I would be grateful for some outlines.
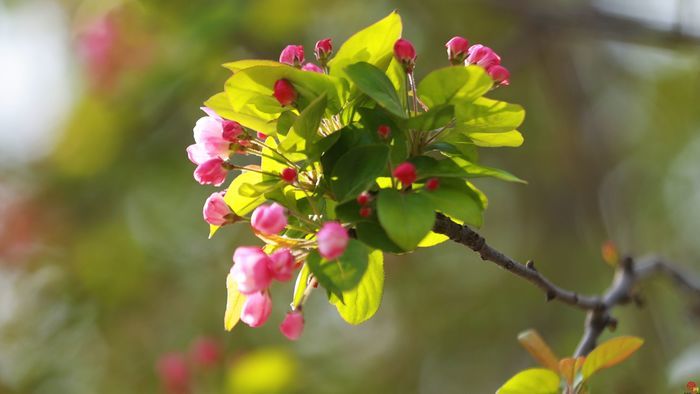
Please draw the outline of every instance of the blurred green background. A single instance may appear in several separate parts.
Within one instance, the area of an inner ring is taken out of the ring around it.
[[[700,0],[649,0],[543,1],[235,0],[0,0],[0,393],[163,393],[156,365],[165,353],[189,354],[196,338],[209,337],[221,346],[221,360],[211,367],[191,365],[197,393],[492,393],[515,372],[536,365],[516,341],[518,331],[535,327],[561,357],[572,353],[582,331],[583,313],[555,303],[546,304],[540,290],[482,260],[462,246],[447,244],[407,256],[388,256],[385,297],[377,316],[360,327],[347,326],[318,292],[310,299],[303,338],[291,344],[280,335],[278,327],[291,296],[291,284],[275,287],[273,316],[263,328],[238,327],[231,333],[224,332],[225,280],[235,246],[256,241],[244,225],[228,226],[210,241],[200,212],[203,201],[214,189],[196,185],[185,153],[202,102],[220,89],[228,74],[219,64],[241,58],[275,58],[287,43],[305,44],[309,56],[316,40],[330,36],[337,46],[353,32],[398,9],[404,19],[405,35],[418,47],[418,77],[447,63],[443,44],[455,34],[495,48],[512,74],[511,86],[491,96],[526,106],[525,145],[519,149],[481,150],[484,163],[508,169],[530,182],[524,185],[477,181],[491,198],[482,232],[493,245],[520,260],[535,259],[538,269],[563,286],[585,293],[601,292],[610,282],[612,270],[601,261],[600,244],[611,239],[623,253],[641,255],[655,251],[700,273]],[[620,366],[600,374],[591,385],[594,393],[681,393],[688,379],[700,380],[700,329],[695,316],[700,308],[661,279],[642,286],[645,308],[625,307],[614,311],[620,322],[617,333],[643,336],[647,341],[639,353]]]

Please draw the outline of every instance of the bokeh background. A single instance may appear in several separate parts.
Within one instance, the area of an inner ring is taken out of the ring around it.
[[[238,327],[231,333],[224,332],[225,280],[235,246],[255,242],[245,225],[228,226],[210,241],[200,212],[203,201],[214,189],[196,185],[185,153],[202,101],[220,90],[228,74],[219,64],[240,58],[274,58],[287,43],[304,43],[309,54],[315,41],[330,35],[338,45],[353,32],[398,9],[404,18],[405,34],[419,49],[417,75],[447,64],[443,43],[456,34],[495,48],[512,72],[512,85],[491,96],[524,105],[529,112],[522,130],[527,142],[519,149],[482,150],[483,162],[505,168],[530,181],[527,186],[487,180],[477,182],[491,197],[483,231],[492,244],[521,260],[534,259],[539,269],[562,285],[589,294],[607,287],[613,271],[600,259],[600,244],[611,239],[622,252],[637,256],[656,252],[700,272],[700,0],[484,1],[294,0],[0,0],[0,393],[164,393],[162,371],[188,372],[196,393],[491,393],[517,371],[536,365],[515,340],[519,331],[535,327],[561,356],[572,354],[582,331],[583,313],[554,303],[547,304],[538,289],[481,260],[463,247],[449,244],[386,260],[387,279],[382,308],[372,320],[355,328],[344,323],[318,292],[311,298],[303,340],[291,344],[280,335],[277,327],[290,298],[291,286],[275,286],[273,317],[263,328]],[[596,393],[681,393],[688,379],[700,380],[700,326],[692,311],[699,308],[663,279],[643,285],[644,308],[626,307],[614,311],[620,322],[617,333],[643,336],[647,342],[631,360],[595,378],[592,387]],[[178,359],[187,359],[188,371],[177,370]]]

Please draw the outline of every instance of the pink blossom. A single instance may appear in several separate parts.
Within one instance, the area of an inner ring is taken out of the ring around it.
[[[291,280],[296,266],[296,262],[290,250],[286,248],[283,248],[276,251],[269,256],[272,263],[269,268],[276,280],[285,281]]]
[[[403,65],[404,69],[407,73],[411,73],[415,65],[416,53],[415,49],[412,43],[407,40],[402,38],[396,41],[394,45],[394,55],[399,62]]]
[[[509,85],[509,80],[510,74],[508,70],[504,67],[500,65],[493,65],[486,70],[491,77],[495,83],[506,86]]]
[[[243,127],[239,123],[234,121],[224,120],[222,123],[222,135],[223,139],[229,142],[237,142],[238,138],[243,132]]]
[[[203,216],[206,222],[212,225],[219,226],[232,222],[233,213],[224,199],[224,192],[213,192],[207,199],[203,208]]]
[[[291,340],[297,340],[301,335],[303,331],[304,325],[304,321],[303,314],[299,311],[293,311],[288,313],[283,321],[280,326],[280,330],[284,336]]]
[[[436,190],[439,187],[440,183],[439,179],[437,178],[431,178],[427,180],[425,184],[425,188],[430,191]]]
[[[214,158],[209,160],[205,161],[198,165],[194,172],[194,177],[196,181],[203,185],[211,184],[209,185],[220,186],[224,182],[228,173],[228,169],[224,161],[220,158]]]
[[[168,393],[177,394],[183,394],[189,392],[190,382],[191,384],[190,374],[190,370],[186,359],[184,355],[179,353],[168,353],[159,358],[156,368],[162,384]]]
[[[196,124],[193,130],[195,143],[201,147],[201,148],[210,158],[219,157],[223,159],[227,159],[230,153],[229,149],[230,141],[227,141],[224,137],[224,133],[223,122],[212,117],[208,116],[199,119]]]
[[[309,71],[319,73],[324,73],[323,69],[316,65],[316,64],[308,62],[302,67],[302,70],[307,71]]]
[[[258,327],[264,324],[270,316],[272,305],[271,297],[266,292],[256,292],[256,293],[249,295],[242,308],[240,319],[245,323],[251,327]]]
[[[370,193],[366,191],[364,191],[358,195],[356,199],[357,203],[362,206],[366,205],[371,201],[372,197]]]
[[[416,168],[411,162],[405,162],[400,164],[395,168],[393,172],[393,176],[401,182],[404,187],[408,187],[417,179]]]
[[[290,82],[285,79],[280,79],[275,82],[273,89],[273,95],[282,106],[289,106],[295,102],[297,97],[297,93],[294,87]]]
[[[286,182],[291,184],[292,183],[297,179],[297,173],[296,169],[289,167],[282,169],[280,175],[282,179],[282,180]]]
[[[191,357],[196,364],[205,367],[215,366],[222,358],[222,352],[221,345],[214,339],[206,337],[198,338],[192,345],[191,350]]]
[[[477,44],[470,47],[468,51],[467,64],[473,64],[478,65],[486,69],[494,65],[500,64],[501,59],[491,48],[484,46],[480,44]]]
[[[448,41],[445,45],[447,49],[448,58],[453,65],[462,63],[467,55],[469,45],[468,41],[464,38],[459,36],[455,36]]]
[[[271,235],[277,234],[285,228],[288,222],[284,207],[276,202],[269,205],[262,205],[256,208],[251,217],[251,226],[257,231],[264,234]]]
[[[287,45],[282,51],[280,55],[279,62],[287,64],[296,67],[300,67],[304,60],[304,51],[303,46],[299,45]]]
[[[347,231],[340,223],[333,221],[329,221],[324,224],[317,234],[318,250],[322,257],[328,260],[332,260],[338,258],[344,253],[349,241],[349,236]]]
[[[237,284],[238,291],[247,295],[265,290],[270,284],[272,280],[272,274],[269,268],[272,264],[271,260],[263,250],[257,247],[238,247],[234,253],[233,258],[234,264],[230,271]]]
[[[326,38],[318,41],[315,45],[315,54],[317,59],[323,64],[326,62],[332,51],[332,42],[330,38]]]
[[[257,138],[263,141],[265,141],[266,140],[268,136],[266,134],[259,132],[257,132]]]

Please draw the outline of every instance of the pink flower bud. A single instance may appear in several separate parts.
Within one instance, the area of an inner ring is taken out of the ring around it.
[[[228,169],[225,165],[225,162],[219,157],[205,161],[198,165],[194,172],[194,177],[196,181],[203,185],[211,184],[209,185],[220,186],[224,182],[228,173]]]
[[[405,39],[398,39],[394,45],[394,54],[397,60],[403,65],[404,69],[407,73],[411,73],[413,71],[415,64],[416,54],[415,49],[411,42]]]
[[[190,385],[191,381],[190,376],[190,370],[186,359],[184,355],[179,353],[169,353],[160,357],[156,367],[160,380],[167,393],[178,394],[184,394],[189,392]]]
[[[291,83],[285,79],[280,79],[275,82],[273,90],[273,95],[282,106],[287,106],[293,104],[297,98],[297,94],[295,89]]]
[[[224,192],[213,192],[207,199],[203,208],[203,216],[205,221],[211,225],[220,226],[233,222],[233,213],[224,199]]]
[[[279,62],[287,64],[299,68],[304,61],[304,51],[303,46],[299,45],[287,45],[282,51],[280,55]]]
[[[464,38],[459,36],[455,36],[449,40],[446,44],[447,52],[449,61],[454,65],[458,64],[463,63],[468,51],[469,45],[468,41]]]
[[[287,167],[281,171],[281,176],[282,180],[286,182],[291,184],[292,183],[297,179],[297,173],[296,169],[289,167]]]
[[[425,184],[425,188],[430,191],[436,190],[439,187],[440,183],[438,178],[431,178],[427,180]]]
[[[271,297],[266,292],[256,292],[256,293],[249,295],[242,308],[240,319],[245,323],[251,327],[258,327],[264,324],[270,316],[272,305]]]
[[[390,136],[391,132],[391,128],[387,125],[381,125],[377,128],[377,132],[379,136],[383,139],[388,139]]]
[[[238,291],[247,295],[265,290],[270,284],[272,280],[272,274],[268,268],[272,263],[269,257],[263,250],[257,247],[238,247],[234,253],[233,258],[234,264],[230,271],[237,284]]]
[[[222,352],[220,344],[215,339],[204,337],[198,339],[192,344],[191,351],[191,357],[195,364],[204,367],[210,367],[215,365],[222,359]]]
[[[301,70],[308,71],[319,73],[324,73],[323,69],[318,66],[315,64],[309,62],[309,63],[304,64],[304,65]]]
[[[222,124],[223,130],[222,136],[225,140],[229,142],[236,142],[238,138],[243,132],[243,128],[238,122],[225,120]]]
[[[360,216],[366,218],[371,216],[372,212],[372,208],[367,206],[364,206],[360,208],[359,213]]]
[[[288,222],[284,207],[276,202],[269,205],[262,205],[256,208],[251,217],[251,224],[254,229],[262,234],[271,235],[277,234],[285,228]]]
[[[393,172],[393,176],[401,182],[404,187],[408,187],[417,179],[416,170],[415,166],[409,162],[405,162],[400,164],[395,168]]]
[[[326,38],[318,41],[315,46],[315,54],[317,59],[321,64],[325,64],[325,63],[332,52],[332,43],[330,38]]]
[[[283,248],[276,251],[270,255],[271,264],[270,269],[275,279],[281,281],[287,281],[292,279],[294,271],[296,268],[296,262],[290,250],[286,248]]]
[[[493,65],[487,69],[488,74],[489,74],[496,84],[505,86],[509,85],[509,80],[510,74],[508,70],[504,67],[499,65]]]
[[[477,44],[470,47],[468,51],[467,64],[473,64],[478,65],[486,69],[494,65],[500,64],[501,59],[491,48],[484,46],[480,44]]]
[[[371,194],[366,191],[365,191],[358,195],[358,196],[356,200],[359,205],[363,206],[367,204],[371,201]]]
[[[301,311],[293,311],[288,313],[283,321],[280,326],[280,330],[284,336],[291,340],[297,340],[301,335],[303,331],[304,325],[304,319]]]
[[[349,236],[347,230],[339,223],[334,221],[330,221],[323,224],[317,235],[318,250],[322,257],[328,260],[332,260],[341,256],[344,252],[349,241]]]
[[[259,132],[257,132],[257,138],[263,141],[265,141],[266,140],[268,136],[266,134]]]

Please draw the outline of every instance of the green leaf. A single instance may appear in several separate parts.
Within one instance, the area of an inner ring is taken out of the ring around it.
[[[310,273],[310,271],[306,262],[301,268],[296,280],[293,295],[293,305],[298,306],[301,301],[308,284],[308,280]]]
[[[383,70],[387,68],[393,57],[393,45],[401,36],[402,28],[401,19],[397,12],[392,12],[388,16],[372,25],[356,33],[342,44],[335,57],[329,62],[330,72],[331,76],[345,77],[345,69],[347,65],[361,61],[374,65]]]
[[[621,336],[609,340],[601,344],[588,354],[583,365],[582,370],[583,380],[587,380],[591,376],[598,371],[616,365],[625,360],[641,347],[644,342],[641,338],[630,336]]]
[[[342,202],[358,194],[373,184],[376,178],[386,170],[389,153],[389,148],[384,145],[365,145],[351,149],[339,158],[332,171],[330,184],[334,194],[338,202]]]
[[[479,165],[458,157],[454,156],[450,159],[463,170],[464,170],[469,178],[487,177],[491,177],[505,181],[521,183],[527,183],[527,182],[516,176],[506,171],[501,169],[484,166]]]
[[[228,69],[235,73],[244,69],[250,68],[256,66],[278,66],[282,65],[278,62],[270,60],[252,59],[247,59],[231,62],[226,63],[221,66]]]
[[[480,132],[467,134],[467,136],[476,146],[485,147],[518,147],[522,145],[524,141],[522,134],[516,130],[511,130],[511,131],[499,133],[482,133]]]
[[[422,239],[418,245],[418,247],[425,248],[430,247],[446,242],[450,238],[445,235],[436,233],[431,230],[426,237]]]
[[[244,216],[253,210],[265,201],[265,198],[261,196],[249,197],[244,196],[240,192],[241,187],[246,184],[255,185],[262,182],[262,174],[255,172],[243,172],[233,180],[226,192],[224,199],[236,215],[240,216]]]
[[[313,142],[320,137],[318,131],[320,122],[324,114],[327,104],[326,94],[324,93],[313,101],[304,109],[296,120],[293,126],[294,132],[309,142]]]
[[[460,220],[467,224],[478,227],[482,226],[482,215],[484,208],[479,197],[467,184],[465,180],[441,178],[440,185],[437,189],[431,191],[422,189],[421,194],[431,201],[432,205],[438,210],[447,214],[452,217]]]
[[[285,185],[285,183],[278,179],[270,179],[256,184],[246,183],[241,184],[238,190],[239,195],[245,197],[254,198],[271,191],[277,188]]]
[[[415,165],[417,174],[419,180],[434,177],[452,177],[463,178],[467,176],[467,173],[458,165],[453,161],[448,159],[438,160],[434,158],[426,156],[416,156],[408,160]]]
[[[343,300],[333,295],[328,300],[335,305],[341,317],[347,322],[354,325],[360,324],[371,318],[376,312],[380,305],[383,293],[384,279],[383,254],[380,250],[374,250],[369,255],[368,267],[359,283],[354,289],[343,292]]]
[[[369,246],[386,252],[399,254],[406,252],[393,242],[388,236],[386,232],[377,221],[365,221],[356,223],[357,238]]]
[[[542,368],[534,368],[521,371],[510,379],[502,386],[497,390],[496,394],[559,394],[560,377],[551,370]]]
[[[521,125],[525,117],[525,111],[521,106],[491,99],[481,97],[473,101],[463,100],[453,100],[455,107],[455,114],[457,121],[455,129],[460,132],[465,133],[479,132],[483,133],[506,132],[514,130]]]
[[[227,292],[227,301],[224,318],[224,326],[227,331],[231,331],[240,319],[240,314],[244,303],[247,297],[238,291],[236,282],[230,273],[229,273],[226,280]]]
[[[394,115],[401,117],[407,117],[396,91],[392,83],[383,71],[368,63],[364,62],[360,62],[346,66],[345,70],[350,79],[355,83],[360,90]]]
[[[489,91],[493,85],[493,81],[483,68],[478,66],[472,66],[462,67],[453,66],[436,70],[427,75],[418,85],[418,96],[427,106],[431,108],[437,105],[450,103],[455,99],[464,102],[472,101],[476,99]]]
[[[435,130],[443,127],[449,124],[454,119],[454,107],[450,105],[440,105],[416,116],[409,119],[406,123],[406,127],[414,130],[425,131]]]
[[[343,291],[351,290],[359,283],[367,268],[368,262],[369,249],[362,243],[351,238],[343,255],[335,260],[326,260],[321,257],[316,249],[307,256],[307,264],[310,270],[322,286],[342,300],[343,300]]]
[[[428,198],[421,194],[409,193],[402,193],[392,189],[382,189],[379,193],[377,199],[377,210],[379,221],[389,237],[393,241],[400,247],[406,251],[413,250],[418,244],[431,230],[435,221],[435,215],[433,206]]]

